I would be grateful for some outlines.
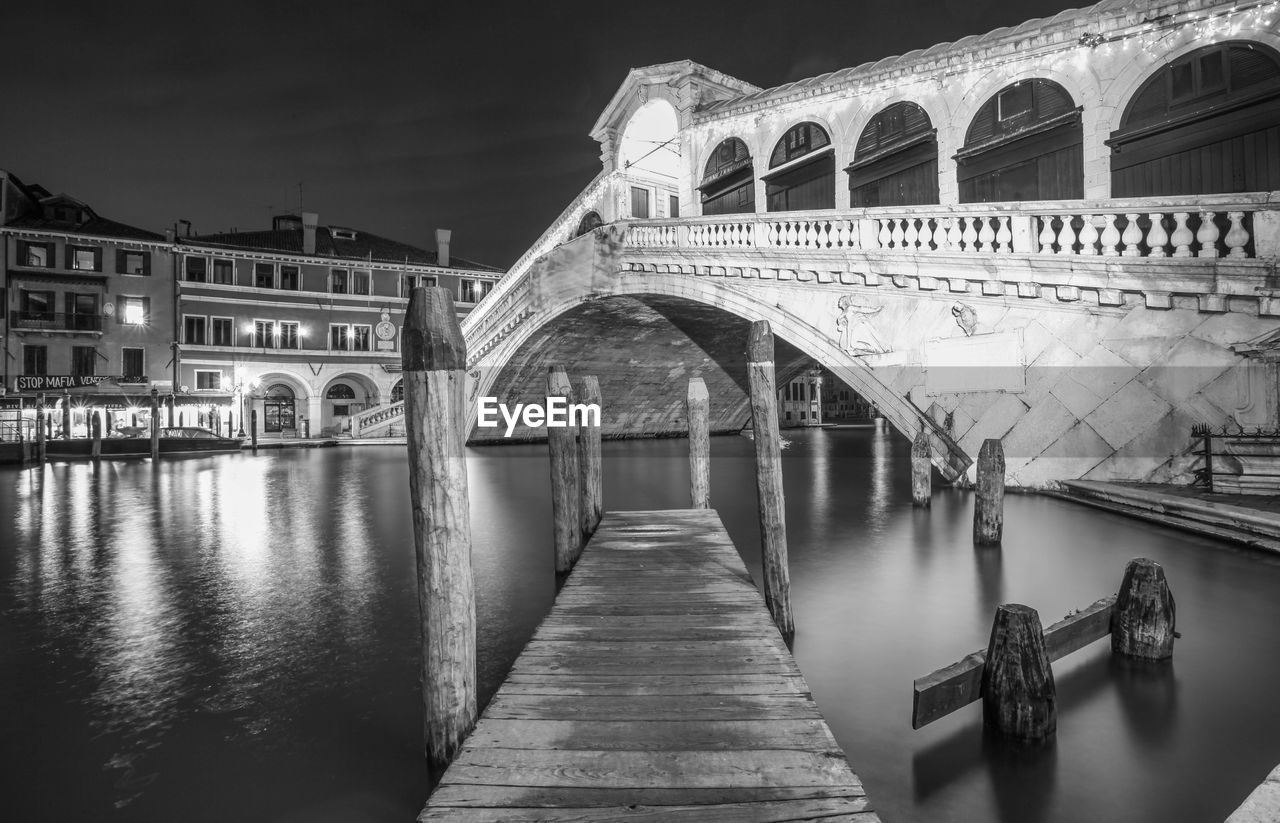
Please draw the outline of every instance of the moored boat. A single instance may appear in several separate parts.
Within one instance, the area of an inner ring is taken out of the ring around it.
[[[160,456],[182,456],[238,452],[241,447],[241,440],[221,436],[207,429],[196,427],[165,427],[160,429],[159,448]],[[101,457],[108,458],[148,457],[151,452],[150,435],[141,427],[129,427],[119,431],[118,435],[104,436],[101,442]],[[51,439],[46,442],[46,453],[49,458],[79,459],[91,457],[92,440],[88,438]]]

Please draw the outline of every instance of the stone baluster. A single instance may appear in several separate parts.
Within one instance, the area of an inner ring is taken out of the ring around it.
[[[949,251],[959,250],[962,237],[962,231],[959,219],[953,216],[944,218],[945,228],[945,248]]]
[[[1041,225],[1041,231],[1038,238],[1040,247],[1039,254],[1054,254],[1053,245],[1056,239],[1056,235],[1052,228],[1053,215],[1045,215],[1040,217]]]
[[[923,217],[920,221],[921,225],[918,234],[919,251],[923,252],[927,252],[931,251],[931,243],[933,239],[933,230],[930,226],[931,217]]]
[[[879,227],[878,237],[879,247],[883,249],[888,248],[892,239],[892,234],[887,219],[877,219]]]
[[[965,252],[976,252],[976,242],[978,238],[978,233],[974,223],[977,218],[969,217],[961,217],[960,220],[963,225],[961,236]]]
[[[1122,256],[1136,257],[1142,255],[1138,245],[1142,242],[1143,236],[1137,222],[1140,215],[1136,213],[1125,213],[1127,224],[1122,236],[1125,247]]]
[[[795,246],[797,243],[797,229],[795,221],[789,221],[785,223],[786,228],[785,231],[785,245],[790,246]]]
[[[1058,249],[1057,254],[1062,255],[1071,255],[1075,254],[1076,233],[1073,224],[1073,216],[1065,213],[1061,218],[1062,225],[1057,237]]]
[[[808,247],[813,248],[818,247],[818,238],[817,221],[811,219],[808,223],[808,229],[807,233]]]
[[[1163,213],[1149,213],[1148,218],[1151,223],[1147,236],[1146,241],[1149,250],[1148,257],[1166,257],[1165,247],[1169,239],[1168,235],[1163,226]]]
[[[908,218],[903,221],[906,227],[903,233],[903,240],[906,250],[914,252],[917,248],[918,232],[916,227],[914,218]]]
[[[1185,212],[1176,212],[1173,216],[1175,223],[1175,228],[1171,238],[1171,241],[1175,248],[1172,257],[1192,257],[1190,245],[1194,237],[1187,224],[1189,213]]]
[[[1201,223],[1196,235],[1200,247],[1196,256],[1204,258],[1217,258],[1219,254],[1216,244],[1220,233],[1214,221],[1217,213],[1210,211],[1200,211]]]
[[[1118,256],[1118,251],[1117,247],[1121,239],[1119,231],[1115,225],[1116,214],[1107,214],[1103,216],[1104,222],[1104,229],[1101,235],[1101,251],[1103,256]]]
[[[1083,225],[1079,235],[1079,240],[1081,247],[1079,254],[1087,256],[1093,256],[1097,254],[1096,244],[1098,239],[1098,231],[1092,214],[1087,214],[1082,217],[1083,221]]]
[[[978,235],[978,239],[981,244],[982,252],[992,252],[995,238],[995,232],[991,225],[991,218],[984,216],[975,219],[979,220],[980,228]]]
[[[1227,212],[1230,226],[1224,239],[1229,250],[1226,256],[1230,258],[1246,258],[1245,247],[1249,239],[1248,233],[1243,226],[1244,212],[1238,211]]]
[[[1009,222],[1009,215],[998,216],[998,228],[995,235],[997,253],[1010,253],[1012,250],[1012,233]]]
[[[849,248],[850,244],[849,240],[850,236],[850,221],[841,219],[837,221],[835,235],[837,245],[843,248]]]

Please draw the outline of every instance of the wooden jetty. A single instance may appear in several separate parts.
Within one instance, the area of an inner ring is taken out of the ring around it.
[[[861,784],[832,735],[763,600],[714,509],[606,513],[546,617],[454,759],[420,816],[419,821],[698,821],[740,823],[810,820],[870,823],[879,819],[871,810]]]

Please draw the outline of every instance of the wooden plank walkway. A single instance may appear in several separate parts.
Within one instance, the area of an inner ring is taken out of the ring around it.
[[[531,821],[706,821],[710,823],[779,823],[786,821],[877,823],[861,786],[812,699],[807,686],[717,514],[712,509],[607,513],[550,611],[526,647],[424,809],[418,820],[523,823]]]

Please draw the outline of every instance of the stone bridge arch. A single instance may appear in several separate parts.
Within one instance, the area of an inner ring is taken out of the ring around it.
[[[864,361],[843,351],[837,336],[782,304],[766,302],[722,279],[693,277],[686,273],[619,270],[608,250],[610,236],[579,238],[536,263],[513,298],[490,307],[493,317],[468,329],[468,347],[473,353],[470,384],[471,436],[479,441],[503,438],[503,430],[476,428],[476,398],[492,396],[505,403],[530,402],[545,396],[546,366],[561,362],[575,375],[593,373],[602,380],[606,433],[630,436],[652,436],[684,432],[683,403],[688,377],[703,376],[713,398],[713,426],[722,431],[741,429],[749,420],[743,353],[750,321],[769,320],[778,341],[778,384],[816,360],[877,407],[893,427],[911,439],[925,426],[934,445],[935,464],[948,480],[961,476],[972,460],[935,423]],[[541,433],[517,429],[513,437],[537,437]],[[835,312],[823,316],[834,325]],[[825,295],[834,304],[835,293]]]

